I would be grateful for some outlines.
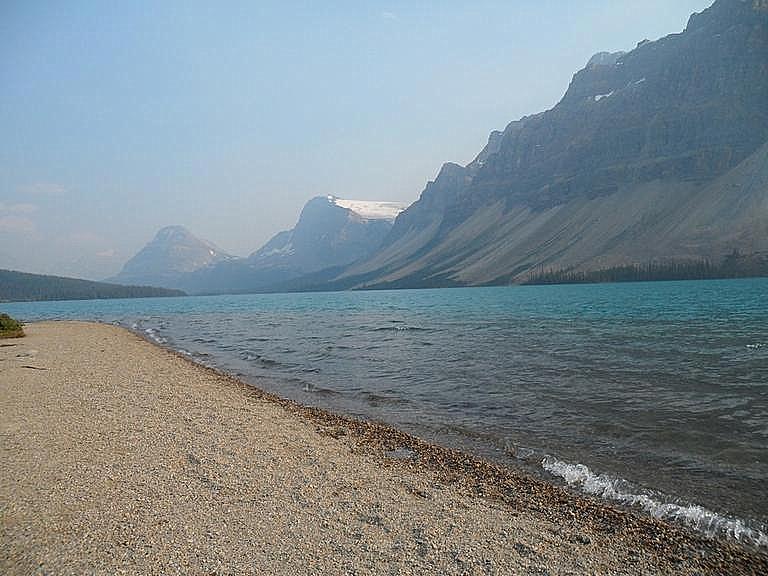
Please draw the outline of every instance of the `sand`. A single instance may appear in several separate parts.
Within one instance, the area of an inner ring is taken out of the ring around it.
[[[30,323],[22,340],[0,340],[0,574],[485,574],[767,574],[768,560],[765,553],[698,537],[686,530],[586,499],[518,472],[504,469],[461,453],[433,446],[382,425],[357,422],[287,402],[156,346],[119,327],[86,323]],[[390,451],[406,446],[418,456],[411,459],[393,458]]]

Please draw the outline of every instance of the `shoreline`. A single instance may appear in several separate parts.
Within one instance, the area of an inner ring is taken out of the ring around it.
[[[268,385],[262,387],[259,382],[269,381],[269,377],[249,377],[245,374],[230,372],[213,364],[197,359],[195,355],[183,349],[174,348],[165,337],[158,336],[154,329],[142,329],[135,324],[130,328],[122,326],[149,343],[168,351],[191,363],[213,371],[219,375],[240,381],[254,388],[274,402],[290,404],[299,408],[317,411],[332,420],[339,419],[352,423],[368,422],[382,427],[424,445],[464,455],[504,470],[552,485],[575,496],[646,518],[651,518],[687,531],[706,540],[712,539],[768,554],[768,535],[762,525],[756,526],[757,522],[708,507],[697,500],[667,500],[659,490],[638,488],[633,491],[616,490],[612,477],[607,483],[601,473],[593,472],[583,464],[563,461],[545,451],[538,460],[522,463],[509,457],[504,458],[470,444],[455,441],[435,434],[423,436],[417,430],[358,412],[350,414],[343,406],[325,402],[315,404],[305,399],[290,396]]]
[[[26,402],[18,386],[47,384],[47,393],[34,399],[53,401],[62,385],[73,390],[65,415],[77,415],[83,392],[99,394],[105,406],[93,405],[88,416],[108,415],[116,421],[78,421],[77,431],[69,430],[67,418],[60,418],[63,438],[86,434],[94,427],[117,428],[147,442],[146,429],[135,430],[135,412],[152,413],[153,431],[173,435],[177,443],[212,441],[239,425],[238,443],[223,443],[210,459],[202,448],[188,454],[183,468],[170,476],[158,499],[174,497],[164,492],[210,461],[212,468],[204,477],[228,476],[232,471],[220,461],[228,451],[259,452],[259,434],[283,435],[266,450],[274,467],[301,446],[312,465],[308,472],[301,458],[284,471],[291,486],[290,474],[304,476],[307,483],[274,497],[284,487],[274,481],[263,486],[258,473],[241,487],[246,495],[257,486],[272,493],[275,502],[264,507],[289,507],[288,521],[302,512],[292,509],[298,491],[310,503],[310,517],[338,520],[336,529],[310,528],[307,537],[320,531],[332,541],[308,545],[337,551],[324,559],[316,554],[318,572],[341,573],[342,560],[353,562],[358,573],[431,573],[513,573],[526,570],[530,573],[703,573],[756,574],[768,572],[768,554],[738,544],[705,538],[690,530],[572,492],[533,476],[455,450],[431,444],[385,424],[356,420],[276,396],[218,370],[199,364],[182,354],[115,325],[77,322],[29,323],[28,337],[0,349],[0,429],[5,440],[0,489],[3,555],[0,563],[6,573],[24,573],[14,561],[29,560],[40,550],[18,535],[35,533],[34,521],[15,507],[19,493],[44,493],[53,487],[17,486],[25,470],[15,470],[34,450],[24,444],[23,421],[36,419],[25,412],[39,408]],[[199,415],[196,425],[204,428],[202,436],[175,436],[168,420],[187,422],[178,402]],[[265,553],[260,569],[287,573],[296,567],[291,552],[297,552],[295,542],[282,560]],[[96,471],[104,474],[119,451],[90,452],[73,444],[80,460],[93,466],[94,454],[106,459],[102,464],[97,457]],[[369,550],[389,542],[391,548],[371,567],[359,552],[348,557],[339,549],[356,551],[362,541]],[[474,527],[455,541],[439,527],[449,516],[455,528],[465,525]],[[162,450],[147,452],[163,469],[176,445],[172,442]],[[342,498],[333,490],[359,482],[362,475],[372,484]],[[485,552],[477,557],[458,548],[468,540]],[[125,482],[138,473],[135,462],[118,477]],[[109,564],[113,569],[140,568],[133,553],[134,562]],[[31,356],[16,356],[16,349],[31,349],[32,344],[41,349]],[[360,523],[359,536],[345,534],[350,521]],[[327,460],[339,467],[351,465],[344,473],[331,474]],[[211,505],[222,505],[216,498],[228,484],[219,481]],[[66,358],[67,340],[75,340],[74,357]],[[209,568],[204,564],[186,564],[186,573]],[[362,520],[339,505],[351,502]],[[97,388],[81,381],[85,376],[101,383]],[[102,359],[93,346],[100,344],[108,357]],[[383,502],[381,496],[395,491],[398,497]],[[236,465],[248,468],[249,459],[237,461]],[[72,480],[53,473],[64,484]],[[155,398],[170,401],[158,407]],[[67,366],[57,378],[51,373]],[[49,417],[58,406],[47,406]],[[85,563],[91,570],[105,567]],[[159,561],[152,553],[142,558]],[[118,440],[114,448],[127,449]],[[225,565],[225,571],[243,572]],[[43,358],[57,368],[46,367]],[[161,571],[173,571],[166,563]],[[45,417],[38,424],[45,430]],[[144,504],[153,508],[151,497]]]
[[[768,554],[768,549],[764,550],[758,545],[727,538],[720,534],[711,537],[683,523],[655,517],[631,506],[613,502],[570,488],[564,483],[549,481],[541,474],[464,450],[444,445],[438,440],[430,441],[383,421],[354,417],[326,408],[306,405],[298,401],[260,388],[258,384],[246,380],[217,367],[198,362],[191,356],[173,348],[140,330],[133,330],[120,326],[148,343],[170,353],[191,364],[213,372],[219,376],[251,388],[259,398],[283,407],[293,414],[310,420],[320,427],[317,431],[322,434],[328,434],[335,438],[350,435],[363,446],[372,450],[377,456],[386,460],[399,460],[414,467],[444,474],[449,468],[455,467],[444,480],[451,482],[472,475],[473,481],[490,485],[491,489],[475,486],[474,490],[479,494],[505,501],[503,490],[505,481],[510,478],[521,480],[527,485],[544,489],[553,488],[579,500],[586,500],[600,509],[605,508],[646,520],[689,533],[693,538],[707,542],[714,541],[727,545]]]
[[[575,500],[575,507],[582,508],[578,501],[585,500],[602,512],[615,512],[651,522],[647,529],[671,528],[673,532],[681,530],[696,541],[711,542],[768,555],[768,551],[753,544],[727,539],[721,535],[708,536],[687,525],[654,517],[635,508],[612,503],[597,496],[582,493],[563,484],[550,481],[534,472],[502,463],[464,450],[442,445],[437,441],[428,441],[383,421],[362,419],[319,407],[305,405],[300,402],[260,388],[257,384],[247,381],[216,367],[197,362],[192,357],[147,336],[143,331],[126,329],[148,343],[174,355],[185,361],[252,389],[259,398],[281,406],[299,417],[308,419],[321,427],[317,432],[337,438],[348,435],[375,453],[377,457],[398,461],[415,468],[439,473],[446,482],[464,482],[470,477],[475,484],[470,488],[480,496],[499,500],[509,504],[515,504],[508,499],[509,483],[526,486],[535,491],[553,489],[558,503],[567,507],[572,503],[568,498],[562,499],[562,492]]]

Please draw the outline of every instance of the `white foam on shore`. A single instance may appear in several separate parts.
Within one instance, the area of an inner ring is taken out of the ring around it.
[[[656,518],[680,522],[710,537],[725,535],[737,541],[755,546],[768,547],[768,535],[759,530],[748,527],[741,519],[722,516],[701,506],[661,502],[647,494],[638,494],[621,488],[627,481],[604,474],[595,474],[584,464],[573,464],[562,461],[552,456],[546,456],[541,463],[542,467],[552,475],[560,477],[569,485],[589,494],[628,505],[639,507],[647,513]]]
[[[159,344],[167,344],[167,339],[161,336],[159,336],[154,328],[148,328],[144,330],[148,337]]]

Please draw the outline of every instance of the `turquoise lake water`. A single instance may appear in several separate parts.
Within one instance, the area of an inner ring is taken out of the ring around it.
[[[424,438],[469,451],[625,505],[640,507],[650,514],[675,519],[708,533],[728,534],[740,540],[767,546],[768,502],[764,494],[768,468],[768,279],[738,280],[222,296],[155,299],[52,302],[0,304],[0,310],[26,321],[49,319],[82,319],[118,323],[186,354],[198,362],[220,368],[274,393],[352,416],[385,421]]]

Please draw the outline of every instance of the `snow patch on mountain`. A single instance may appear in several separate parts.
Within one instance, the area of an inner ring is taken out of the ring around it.
[[[597,102],[605,98],[607,98],[613,95],[615,91],[614,92],[613,90],[609,92],[604,94],[598,94],[594,96],[594,101]]]
[[[397,202],[370,201],[362,200],[351,200],[343,199],[333,196],[328,196],[328,200],[332,203],[340,207],[348,209],[365,219],[374,220],[394,220],[407,206],[406,204]]]

